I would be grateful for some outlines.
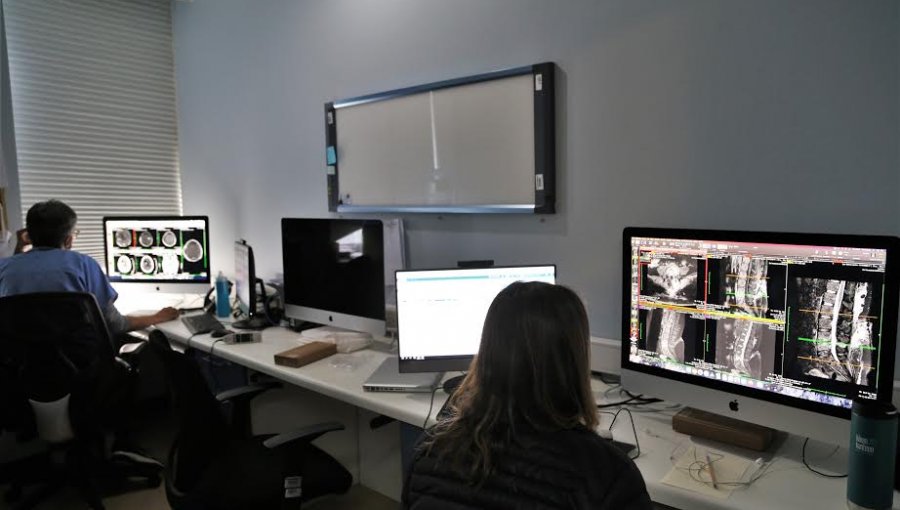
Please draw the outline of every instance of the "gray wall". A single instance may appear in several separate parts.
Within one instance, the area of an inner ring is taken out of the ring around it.
[[[559,64],[558,121],[559,214],[545,217],[407,216],[410,262],[416,267],[453,265],[457,259],[492,258],[501,264],[556,262],[561,280],[586,297],[594,335],[619,339],[621,229],[627,225],[854,233],[900,234],[900,83],[898,77],[900,10],[896,1],[765,0],[743,1],[348,0],[272,1],[197,0],[175,3],[174,23],[181,158],[185,212],[211,215],[214,265],[232,273],[231,241],[243,236],[255,247],[261,275],[281,273],[279,218],[286,216],[326,216],[323,102],[548,60]]]

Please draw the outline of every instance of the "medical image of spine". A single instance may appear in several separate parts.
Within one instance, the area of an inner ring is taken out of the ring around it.
[[[776,340],[776,332],[764,324],[738,319],[721,319],[716,322],[716,363],[733,371],[758,379],[762,379],[771,374],[774,368],[774,355]]]
[[[649,310],[646,326],[647,330],[647,348],[656,352],[660,357],[685,362],[685,343],[683,336],[685,325],[686,315],[672,310],[658,309]]]
[[[764,260],[741,256],[730,256],[724,265],[725,273],[725,294],[724,304],[729,307],[735,312],[745,315],[763,318],[768,310],[767,265]]]
[[[686,304],[693,304],[697,291],[697,260],[690,255],[672,254],[664,254],[652,259],[646,267],[646,278],[642,294],[654,297],[660,302]]]
[[[800,309],[790,331],[792,337],[796,336],[799,345],[797,359],[803,372],[811,376],[868,386],[868,378],[873,370],[874,348],[873,330],[877,318],[870,315],[872,300],[869,283],[819,278],[797,278],[795,282],[798,288]]]

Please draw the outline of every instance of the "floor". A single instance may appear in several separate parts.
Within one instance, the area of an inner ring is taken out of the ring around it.
[[[159,403],[138,417],[137,424],[134,428],[137,441],[146,452],[157,459],[164,459],[174,436],[176,428],[174,420],[163,403]],[[355,485],[344,495],[327,497],[304,506],[316,510],[347,510],[354,509],[381,510],[396,510],[402,507],[399,503],[381,494],[362,486]],[[104,498],[104,505],[109,510],[146,510],[169,509],[163,485],[156,488],[135,491]],[[84,504],[80,502],[73,490],[63,489],[43,502],[35,510],[60,510],[85,508]],[[0,484],[0,496],[6,494],[8,486]],[[0,498],[0,508],[6,508],[10,505]]]
[[[344,495],[328,497],[304,506],[304,509],[321,510],[355,510],[359,509],[374,510],[397,510],[401,508],[399,503],[365,487],[356,484]],[[166,510],[170,508],[167,502],[164,489],[161,485],[159,488],[132,492],[112,497],[104,498],[103,502],[107,510]],[[73,492],[62,491],[38,506],[35,510],[72,510],[85,508],[84,504],[80,503]],[[4,508],[4,503],[0,500],[0,508]],[[0,487],[0,491],[5,491],[5,487]]]

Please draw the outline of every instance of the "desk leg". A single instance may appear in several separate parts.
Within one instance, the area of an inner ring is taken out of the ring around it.
[[[404,478],[409,469],[415,451],[415,447],[423,432],[422,428],[417,426],[405,423],[401,423],[400,428],[402,475]]]
[[[360,408],[358,412],[359,434],[359,480],[361,484],[386,496],[396,501],[400,500],[402,485],[401,440],[401,424],[395,420],[372,430],[369,425],[371,421],[380,415]]]

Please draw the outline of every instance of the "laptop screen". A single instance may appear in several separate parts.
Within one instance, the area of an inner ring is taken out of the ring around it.
[[[484,320],[491,303],[498,293],[511,283],[518,281],[538,281],[555,284],[556,270],[555,265],[400,271],[396,273],[397,308],[398,317],[400,372],[465,370],[479,348]]]

